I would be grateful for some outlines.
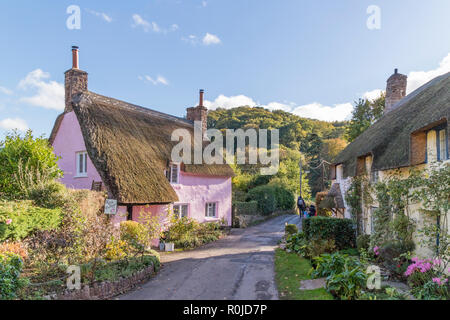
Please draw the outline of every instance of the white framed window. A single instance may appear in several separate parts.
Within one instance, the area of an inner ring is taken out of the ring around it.
[[[448,156],[447,140],[447,136],[446,129],[443,129],[438,131],[438,136],[437,136],[439,152],[439,156],[438,160],[441,161],[447,160]]]
[[[166,169],[166,176],[168,180],[171,184],[178,184],[179,182],[179,164],[175,164],[171,163],[168,169],[167,171]]]
[[[88,156],[86,151],[82,151],[84,152],[80,152],[76,153],[76,177],[86,177],[87,175],[87,162]]]
[[[217,216],[217,204],[213,202],[211,203],[206,203],[205,210],[205,216],[209,218],[216,218]]]
[[[174,213],[177,218],[187,218],[188,216],[188,204],[175,204],[174,206],[173,204],[173,209]]]

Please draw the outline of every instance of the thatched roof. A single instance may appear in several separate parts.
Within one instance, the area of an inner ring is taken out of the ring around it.
[[[434,79],[404,98],[394,106],[396,109],[386,114],[362,134],[336,157],[334,164],[343,164],[344,168],[344,177],[356,175],[357,158],[368,155],[373,155],[372,171],[384,170],[410,166],[412,162],[411,159],[411,135],[415,132],[428,126],[431,124],[446,121],[450,116],[450,72]]]
[[[179,201],[177,195],[164,175],[164,171],[167,167],[171,157],[172,148],[178,142],[171,142],[171,134],[175,129],[184,128],[190,131],[193,137],[193,123],[185,119],[176,117],[90,92],[85,92],[74,97],[72,102],[74,110],[79,122],[88,153],[97,170],[111,193],[118,199],[119,203],[129,204],[167,203]],[[233,176],[234,172],[229,166],[225,165],[188,165],[181,167],[186,172],[200,175],[217,176]]]

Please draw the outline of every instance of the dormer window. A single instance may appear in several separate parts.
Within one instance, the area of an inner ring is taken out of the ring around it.
[[[168,180],[171,184],[178,184],[179,182],[179,164],[177,164],[171,163],[167,171],[166,172],[166,176]]]
[[[86,150],[82,152],[80,152],[76,153],[76,177],[87,177],[87,159],[88,159]]]

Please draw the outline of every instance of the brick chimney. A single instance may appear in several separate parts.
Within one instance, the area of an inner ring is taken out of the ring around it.
[[[66,71],[65,74],[65,113],[71,112],[73,110],[71,101],[73,96],[77,94],[88,90],[88,73],[85,72],[79,69],[79,48],[76,46],[72,46],[72,68]]]
[[[402,74],[398,74],[398,69],[395,69],[394,73],[387,81],[386,96],[386,100],[384,114],[385,114],[395,109],[395,104],[405,97],[406,93],[407,85],[407,76]]]
[[[208,111],[206,107],[203,106],[204,96],[204,91],[202,88],[200,91],[199,101],[199,105],[196,107],[187,108],[187,120],[194,121],[201,121],[202,123],[202,128],[203,136],[205,136],[207,128],[207,115]]]

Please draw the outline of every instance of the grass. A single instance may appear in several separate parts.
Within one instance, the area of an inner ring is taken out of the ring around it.
[[[300,290],[300,281],[312,279],[308,274],[311,268],[310,262],[294,253],[288,253],[278,248],[275,253],[275,275],[279,293],[282,300],[334,300],[331,294],[327,292],[325,288],[321,288],[313,290]]]

